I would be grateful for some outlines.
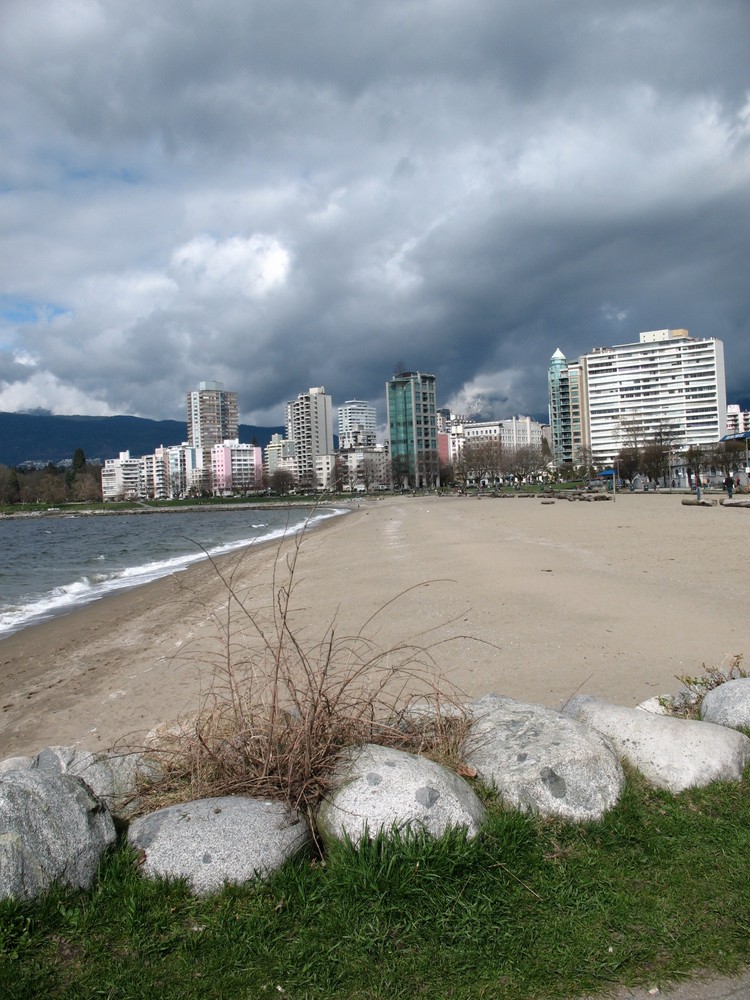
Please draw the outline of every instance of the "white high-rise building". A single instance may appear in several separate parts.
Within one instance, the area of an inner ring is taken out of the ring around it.
[[[668,440],[675,451],[683,451],[692,446],[711,446],[725,434],[727,412],[723,343],[715,338],[698,339],[690,337],[687,330],[661,330],[641,333],[638,343],[596,349],[581,358],[584,393],[587,412],[588,443],[594,463],[612,463],[624,446],[645,444],[659,436]]]
[[[553,356],[549,370],[550,418],[553,456],[557,465],[579,462],[585,450],[595,465],[610,465],[624,448],[667,442],[672,452],[683,452],[691,446],[712,446],[725,434],[727,411],[723,343],[715,338],[696,339],[683,329],[641,332],[638,342],[596,349],[570,363],[558,349]]]
[[[367,447],[372,447],[376,445],[377,418],[376,409],[367,402],[358,400],[348,400],[338,409],[339,437],[339,450]]]
[[[206,456],[206,464],[208,467],[210,450],[214,445],[238,438],[238,413],[237,392],[225,390],[222,382],[211,381],[199,383],[198,389],[187,394],[187,424],[189,444],[203,449]]]
[[[314,485],[316,481],[316,459],[320,456],[333,454],[333,412],[331,396],[325,392],[325,387],[310,387],[308,392],[299,394],[297,398],[286,403],[285,433],[287,439],[295,442],[296,468],[296,478],[301,485]]]

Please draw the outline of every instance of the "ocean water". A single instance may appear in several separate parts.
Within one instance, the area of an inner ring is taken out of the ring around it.
[[[261,541],[269,541],[300,530],[308,522],[312,524],[346,511],[331,508],[251,509],[225,511],[208,508],[194,511],[117,515],[64,515],[0,520],[0,638],[28,626],[72,610],[115,591],[136,586],[185,570],[192,563]]]

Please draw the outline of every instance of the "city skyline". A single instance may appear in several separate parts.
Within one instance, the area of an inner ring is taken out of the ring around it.
[[[459,412],[544,414],[547,360],[560,343],[571,357],[635,339],[639,330],[686,327],[697,337],[722,339],[727,350],[729,399],[750,405],[750,298],[745,263],[750,255],[750,102],[745,40],[750,33],[750,7],[732,2],[646,0],[620,6],[585,0],[574,5],[390,0],[349,10],[327,0],[314,4],[220,0],[210,6],[128,0],[24,3],[10,0],[0,10],[0,82],[9,98],[0,108],[3,221],[0,227],[0,410],[176,418],[182,411],[183,387],[206,377],[237,386],[243,422],[281,425],[290,387],[325,385],[334,398],[372,399],[384,424],[383,375],[423,366],[438,377],[442,403]]]

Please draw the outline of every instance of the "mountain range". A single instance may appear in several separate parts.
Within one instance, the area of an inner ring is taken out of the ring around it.
[[[72,458],[75,450],[81,447],[88,461],[95,462],[118,457],[119,453],[128,450],[134,457],[152,453],[158,446],[178,444],[186,440],[187,430],[185,421],[169,420],[153,420],[125,415],[106,417],[67,415],[53,415],[46,411],[36,411],[29,413],[0,412],[0,465],[17,466],[23,463],[59,463]],[[254,443],[265,448],[274,433],[284,434],[284,426],[264,427],[240,424],[239,429],[239,440],[245,443]]]

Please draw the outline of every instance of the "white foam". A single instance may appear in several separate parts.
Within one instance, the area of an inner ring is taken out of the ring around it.
[[[5,606],[0,612],[0,636],[7,635],[60,614],[69,612],[117,591],[132,588],[183,571],[193,563],[253,545],[281,539],[286,536],[296,534],[323,520],[349,512],[345,509],[326,509],[291,527],[280,527],[256,535],[177,556],[121,569],[112,573],[86,576],[42,594],[30,595],[22,604]],[[263,528],[265,524],[251,527]]]

